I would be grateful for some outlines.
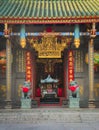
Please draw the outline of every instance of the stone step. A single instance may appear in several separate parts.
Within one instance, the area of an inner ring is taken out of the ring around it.
[[[58,108],[52,109],[50,108],[46,109],[40,108],[42,109],[30,109],[24,110],[26,109],[20,110],[22,109],[16,110],[0,110],[0,123],[41,123],[48,122],[65,123],[75,123],[92,122],[99,122],[99,111],[92,111],[86,110],[88,111],[74,109],[76,110],[66,109],[56,109]]]
[[[90,113],[92,114],[88,113],[85,113],[80,115],[81,117],[82,120],[83,118],[83,122],[99,122],[99,113]]]

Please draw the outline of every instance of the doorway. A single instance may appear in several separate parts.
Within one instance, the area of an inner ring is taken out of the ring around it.
[[[63,59],[42,59],[38,58],[40,59],[36,59],[36,84],[35,93],[35,97],[39,99],[40,105],[45,104],[56,105],[54,104],[58,105],[61,104],[61,99],[65,97],[65,93],[66,89],[64,86],[64,69],[63,65],[64,67]],[[42,83],[41,81],[46,81]],[[57,80],[57,82],[53,82],[55,81]]]

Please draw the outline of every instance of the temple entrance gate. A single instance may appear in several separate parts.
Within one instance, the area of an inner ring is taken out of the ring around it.
[[[66,54],[64,49],[68,48],[69,44],[71,40],[71,38],[63,37],[65,36],[59,37],[61,36],[56,35],[53,33],[46,33],[46,35],[44,36],[38,37],[40,38],[36,37],[29,38],[27,39],[31,46],[32,47],[34,48],[37,53],[35,60],[35,64],[36,68],[35,67],[35,72],[34,72],[36,77],[34,87],[35,85],[35,90],[33,87],[33,94],[34,99],[38,100],[38,104],[43,103],[41,102],[48,104],[54,104],[57,102],[59,103],[57,104],[62,104],[62,100],[65,99],[66,99],[66,68]],[[42,83],[41,82],[42,78],[44,81],[44,78],[46,82]],[[56,84],[54,81],[54,80],[58,80]],[[46,94],[44,97],[44,90]],[[55,87],[57,89],[54,91]],[[33,61],[33,65],[34,67],[34,63]],[[53,91],[55,92],[53,95]]]

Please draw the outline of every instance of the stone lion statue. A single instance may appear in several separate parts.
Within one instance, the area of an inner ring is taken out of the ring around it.
[[[70,95],[68,96],[75,98],[79,97],[79,86],[77,82],[75,81],[71,81],[69,85],[69,87]]]
[[[26,99],[30,98],[31,92],[31,88],[30,87],[31,83],[27,81],[25,81],[22,87],[22,98]]]

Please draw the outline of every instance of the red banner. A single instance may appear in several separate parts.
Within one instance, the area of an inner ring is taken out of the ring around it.
[[[31,58],[32,60],[31,56],[31,53],[30,52],[26,52],[26,81],[27,81],[31,82],[32,80],[32,65]]]
[[[74,64],[73,51],[71,49],[68,53],[68,84],[72,81],[74,80]]]

